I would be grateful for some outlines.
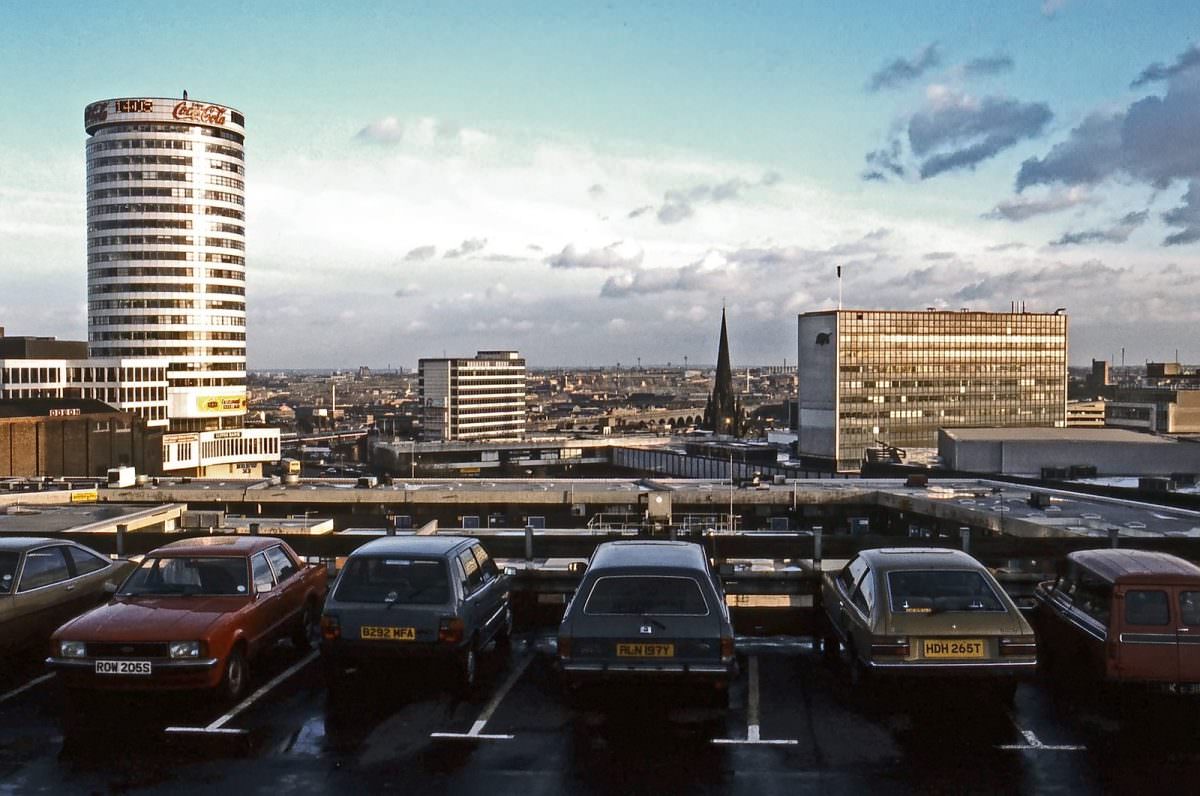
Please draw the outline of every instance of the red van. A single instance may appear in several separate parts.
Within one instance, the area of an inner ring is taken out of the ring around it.
[[[1039,584],[1035,592],[1036,606],[1034,617],[1042,659],[1051,672],[1077,680],[1141,684],[1176,693],[1200,693],[1200,567],[1170,554],[1137,550],[1105,549],[1080,551],[1069,554],[1064,572],[1055,580]]]

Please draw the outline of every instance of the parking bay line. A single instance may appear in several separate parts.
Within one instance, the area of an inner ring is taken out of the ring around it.
[[[0,703],[3,703],[55,677],[56,672],[51,672],[39,676],[28,682],[0,696]]]
[[[319,651],[313,649],[303,658],[273,678],[227,712],[204,727],[166,727],[165,732],[169,734],[225,734],[242,735],[247,734],[248,730],[225,728],[224,725],[253,705],[265,695],[319,657]]]
[[[725,745],[798,745],[798,739],[762,739],[760,723],[759,679],[758,656],[752,654],[748,659],[748,695],[747,718],[747,735],[745,739],[716,738],[712,740],[712,744]]]
[[[467,733],[451,733],[439,732],[431,733],[430,738],[454,740],[512,740],[514,736],[510,734],[482,734],[484,728],[500,704],[531,662],[534,654],[528,653],[521,659],[497,692],[484,708]]]
[[[1026,730],[1021,727],[1013,715],[1009,712],[1008,716],[1013,725],[1025,740],[1025,744],[1012,744],[998,745],[997,748],[1003,750],[1019,750],[1024,751],[1028,750],[1045,751],[1083,751],[1087,748],[1082,745],[1053,745],[1042,742],[1032,730]]]

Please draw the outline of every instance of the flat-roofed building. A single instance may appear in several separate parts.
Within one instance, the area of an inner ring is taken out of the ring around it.
[[[428,441],[503,439],[519,439],[525,435],[526,403],[526,362],[516,351],[480,351],[472,358],[424,358],[419,360],[420,405],[423,425],[422,439]]]
[[[60,398],[31,398],[22,400],[0,400],[0,477],[25,476],[91,476],[103,478],[110,467],[133,466],[140,472],[159,472],[163,447],[161,429],[151,429],[137,414],[118,410],[99,400]]]
[[[809,463],[842,471],[858,470],[871,449],[936,448],[938,428],[969,426],[1014,427],[1062,427],[1066,426],[1067,354],[1067,318],[1066,314],[874,310],[830,310],[800,314],[798,324],[798,456]]]

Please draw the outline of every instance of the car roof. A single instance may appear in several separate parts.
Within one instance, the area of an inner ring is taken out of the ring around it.
[[[1125,549],[1096,549],[1071,552],[1067,558],[1109,581],[1136,582],[1156,582],[1165,583],[1182,581],[1192,583],[1200,580],[1200,567],[1188,561],[1170,554],[1152,551]]]
[[[20,553],[49,544],[68,544],[68,540],[45,537],[7,536],[0,536],[0,552],[15,552]]]
[[[695,569],[705,569],[707,565],[707,558],[703,548],[696,543],[646,540],[605,542],[597,547],[591,560],[589,569],[632,567],[669,567]]]
[[[464,543],[478,543],[477,538],[461,536],[442,536],[438,535],[424,536],[407,535],[384,537],[372,540],[353,551],[352,556],[372,554],[401,555],[424,555],[433,556],[444,555]]]
[[[278,544],[283,540],[276,537],[267,536],[231,535],[205,536],[183,539],[159,547],[151,551],[147,556],[180,556],[191,555],[214,556],[248,556]]]
[[[934,568],[941,569],[984,569],[983,565],[963,551],[951,548],[925,548],[910,547],[906,548],[880,548],[860,551],[860,555],[868,564],[873,571],[922,570]]]

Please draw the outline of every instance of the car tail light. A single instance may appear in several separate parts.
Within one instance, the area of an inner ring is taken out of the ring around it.
[[[870,649],[872,658],[883,657],[900,657],[905,658],[910,656],[910,643],[909,638],[881,638],[872,643]]]
[[[999,641],[999,652],[1001,656],[1031,656],[1036,655],[1037,651],[1036,639],[1031,635],[1024,635],[1020,636],[1002,637]]]
[[[731,637],[722,636],[720,640],[720,649],[721,659],[724,661],[731,660],[734,656],[734,639]]]
[[[456,618],[444,618],[440,621],[438,633],[438,638],[439,642],[456,644],[462,641],[464,637],[464,625],[463,620]]]
[[[570,637],[566,636],[559,636],[557,640],[557,651],[560,658],[571,658],[572,646]]]
[[[335,640],[341,637],[341,633],[340,622],[337,616],[322,615],[320,622],[322,637],[326,640]]]

